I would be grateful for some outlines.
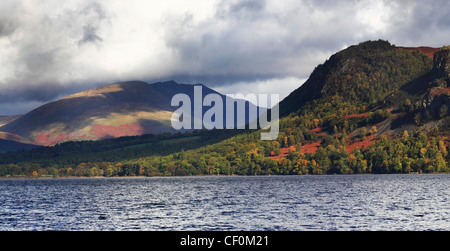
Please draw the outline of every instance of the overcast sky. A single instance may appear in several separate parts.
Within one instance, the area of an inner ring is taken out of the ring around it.
[[[224,93],[279,93],[282,99],[305,81],[316,66],[340,50],[363,41],[383,39],[399,46],[426,46],[439,47],[449,44],[450,24],[450,4],[447,0],[236,0],[6,0],[0,0],[0,115],[25,113],[42,104],[82,90],[120,81],[137,80],[152,82],[171,80],[189,84],[202,83]]]

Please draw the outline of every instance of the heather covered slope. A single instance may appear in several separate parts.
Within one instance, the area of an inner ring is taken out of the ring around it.
[[[1,127],[0,131],[20,136],[38,145],[54,145],[62,142],[74,140],[94,140],[146,134],[174,133],[178,132],[171,125],[172,112],[179,107],[171,107],[171,100],[174,95],[180,93],[186,94],[194,100],[194,85],[179,84],[173,81],[150,84],[139,81],[128,82],[112,84],[74,94],[56,101],[46,104]],[[200,84],[203,96],[213,93],[218,94],[225,100],[224,96]]]
[[[99,139],[113,137],[135,135],[146,133],[156,133],[170,130],[170,108],[164,100],[164,96],[159,93],[151,86],[143,82],[128,82],[109,85],[75,94],[42,106],[14,121],[0,128],[1,131],[13,133],[29,139],[38,145],[51,145],[73,139]]]

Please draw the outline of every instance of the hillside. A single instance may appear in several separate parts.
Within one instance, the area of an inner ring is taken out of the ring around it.
[[[276,141],[260,141],[260,130],[244,131],[227,135],[216,141],[207,141],[225,130],[209,131],[200,138],[192,138],[193,134],[178,134],[175,142],[186,140],[191,147],[169,146],[172,151],[160,151],[161,144],[144,144],[147,148],[141,155],[124,154],[118,161],[113,153],[104,152],[99,154],[78,156],[67,161],[70,154],[57,155],[50,161],[36,150],[26,152],[27,158],[21,158],[25,153],[3,155],[4,161],[0,163],[0,173],[8,174],[14,169],[18,173],[28,176],[33,168],[45,172],[50,168],[61,176],[90,176],[94,174],[103,176],[210,175],[214,174],[235,175],[349,174],[370,173],[425,173],[450,172],[450,118],[449,114],[450,96],[450,47],[436,49],[432,59],[421,49],[405,49],[380,40],[365,42],[348,48],[331,56],[325,63],[317,67],[306,82],[280,103],[280,134]],[[87,141],[78,146],[61,144],[59,152],[76,152],[86,147]],[[42,161],[30,161],[38,156]],[[55,148],[46,148],[49,153]],[[94,156],[103,156],[99,160]]]
[[[0,127],[13,121],[21,117],[21,115],[16,115],[12,116],[0,116]]]
[[[381,41],[371,41],[352,46],[331,56],[325,63],[318,66],[312,73],[310,77],[303,85],[293,92],[280,103],[280,112],[284,115],[296,112],[308,102],[314,100],[318,100],[322,98],[339,97],[343,98],[343,101],[354,102],[368,106],[375,105],[393,91],[427,73],[432,69],[433,61],[427,55],[418,50],[407,51],[401,47],[396,47],[388,42],[379,40]]]
[[[0,153],[8,152],[13,151],[30,150],[35,148],[39,146],[23,143],[17,142],[15,141],[0,139]]]
[[[164,103],[161,95],[155,95],[148,99],[143,94],[154,94],[154,90],[151,86],[143,82],[128,82],[105,86],[75,94],[44,105],[32,111],[18,119],[1,127],[0,130],[22,136],[39,145],[53,145],[64,141],[78,139],[99,139],[118,136],[136,135],[146,132],[164,131],[170,129],[169,125],[164,120],[164,111],[168,110],[168,106],[160,107]],[[152,117],[157,117],[161,115],[161,119],[150,121]],[[141,123],[137,123],[140,118],[149,118]]]
[[[139,81],[128,82],[112,84],[74,94],[56,101],[46,104],[0,127],[0,131],[19,136],[34,144],[47,146],[74,140],[95,140],[147,134],[176,133],[171,124],[172,113],[178,108],[171,106],[171,98],[178,93],[183,93],[194,99],[194,85],[179,84],[173,81],[150,84]],[[212,93],[219,94],[222,98],[226,97],[202,85],[202,97]],[[226,123],[226,117],[223,122]]]

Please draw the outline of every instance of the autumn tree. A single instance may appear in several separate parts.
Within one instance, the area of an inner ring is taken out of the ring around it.
[[[377,127],[376,126],[372,126],[369,132],[370,135],[373,135],[377,133],[378,131],[377,132]]]

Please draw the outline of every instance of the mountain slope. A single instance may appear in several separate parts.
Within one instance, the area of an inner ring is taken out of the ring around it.
[[[0,116],[0,127],[13,121],[21,117],[21,115],[15,115],[11,116]]]
[[[175,94],[183,93],[194,99],[194,85],[179,84],[173,81],[150,84],[138,81],[112,84],[74,94],[56,101],[46,104],[11,122],[0,128],[1,131],[21,136],[38,145],[54,145],[65,141],[78,140],[93,140],[147,134],[173,133],[178,132],[172,128],[171,122],[172,112],[178,108],[171,106],[171,99]],[[220,94],[202,85],[202,97],[212,93]]]
[[[22,143],[8,140],[0,139],[0,153],[8,152],[12,151],[25,150],[30,150],[38,147],[38,146],[30,144]]]
[[[325,97],[337,96],[342,97],[345,101],[361,103],[365,105],[373,105],[382,100],[390,93],[407,83],[426,73],[432,68],[433,64],[432,60],[425,54],[418,50],[407,50],[402,47],[396,47],[388,42],[380,40],[378,41],[369,41],[348,48],[333,55],[325,63],[318,66],[313,72],[310,77],[303,85],[293,92],[280,103],[280,114],[286,115],[297,111],[304,106],[307,102]]]
[[[335,54],[322,65],[318,66],[306,83],[299,88],[280,103],[280,110],[286,117],[282,120],[281,127],[286,129],[279,134],[281,138],[296,138],[295,142],[307,135],[315,140],[315,144],[319,143],[319,138],[346,136],[341,141],[345,143],[347,149],[354,149],[354,145],[363,145],[367,148],[383,135],[391,137],[401,134],[405,131],[411,132],[416,131],[431,132],[437,130],[445,131],[449,113],[447,108],[450,104],[449,91],[450,82],[449,73],[450,60],[448,47],[438,49],[427,47],[410,48],[396,47],[385,41],[369,41],[349,48]],[[370,142],[358,142],[362,139],[367,139],[366,135],[372,135]],[[313,135],[304,131],[308,130],[314,131]],[[430,52],[434,53],[430,59]]]

